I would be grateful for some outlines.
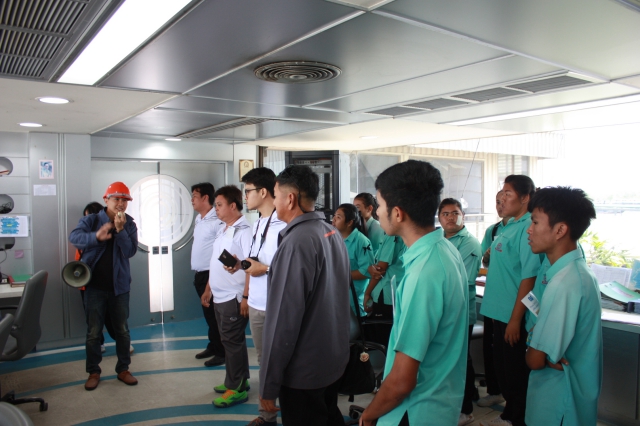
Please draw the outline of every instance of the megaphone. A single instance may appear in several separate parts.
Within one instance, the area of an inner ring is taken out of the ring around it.
[[[85,286],[90,282],[92,273],[90,268],[86,263],[79,261],[72,261],[65,265],[62,271],[62,278],[64,282],[70,286],[75,288],[79,288]]]

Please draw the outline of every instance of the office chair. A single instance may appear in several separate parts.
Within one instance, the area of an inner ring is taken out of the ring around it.
[[[41,335],[40,316],[48,275],[47,271],[39,271],[26,282],[23,294],[18,305],[3,307],[1,309],[16,309],[9,335],[0,355],[0,361],[14,361],[22,358],[34,349]],[[46,411],[49,405],[41,398],[23,398],[15,399],[15,391],[11,391],[1,397],[0,401],[6,402],[15,405],[30,402],[40,402],[40,411]]]

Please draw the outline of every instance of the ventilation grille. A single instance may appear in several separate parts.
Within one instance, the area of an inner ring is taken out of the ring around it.
[[[506,86],[508,87],[535,93],[543,91],[552,90],[574,86],[587,84],[591,82],[568,76],[561,76],[559,77],[550,78],[517,84]]]
[[[70,0],[5,0],[0,3],[0,74],[29,77],[40,77],[48,64],[54,57],[62,45],[71,35],[72,30],[78,19],[87,6],[88,3]]]
[[[501,87],[490,89],[467,93],[452,95],[457,98],[461,98],[478,102],[482,102],[487,101],[524,94],[521,91],[513,90]]]
[[[372,114],[388,116],[398,116],[418,112],[419,110],[413,108],[409,108],[403,107],[397,106],[399,107],[394,107],[388,108],[372,111],[366,111],[367,114]]]
[[[332,65],[317,62],[295,61],[281,62],[267,64],[259,67],[254,70],[254,74],[260,79],[271,82],[291,84],[305,84],[326,81],[338,77],[341,73],[340,68]]]
[[[415,103],[406,106],[423,109],[433,110],[461,105],[465,105],[469,103],[467,102],[461,101],[443,98],[438,98],[440,99],[436,99]]]
[[[221,131],[239,127],[248,125],[252,125],[261,123],[270,120],[262,118],[249,118],[243,117],[203,128],[187,132],[176,136],[180,138],[193,138],[204,135]]]

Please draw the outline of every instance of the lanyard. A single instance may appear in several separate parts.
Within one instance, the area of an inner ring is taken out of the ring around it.
[[[254,257],[258,257],[262,247],[266,239],[267,234],[269,229],[270,223],[274,214],[276,210],[274,209],[267,222],[263,233],[261,237],[260,245],[258,251]],[[259,219],[258,221],[258,225],[254,234],[252,242],[250,249],[250,254],[252,253],[252,249],[255,242],[258,231],[260,226]]]

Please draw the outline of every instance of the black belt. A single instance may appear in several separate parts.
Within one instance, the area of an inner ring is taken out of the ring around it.
[[[209,270],[204,270],[206,271],[196,271],[196,275],[206,273],[208,274],[209,272]]]

